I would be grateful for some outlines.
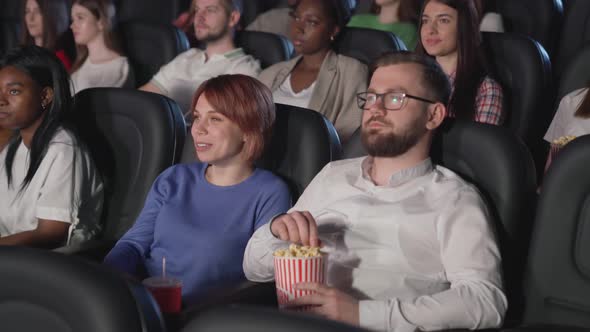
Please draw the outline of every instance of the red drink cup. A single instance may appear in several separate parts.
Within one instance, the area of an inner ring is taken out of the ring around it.
[[[182,284],[180,280],[168,277],[150,277],[143,281],[144,286],[150,290],[163,313],[177,313],[181,311],[181,294]]]
[[[324,256],[321,255],[316,257],[274,257],[276,290],[279,308],[284,308],[288,302],[300,297],[314,293],[311,291],[303,290],[296,290],[292,287],[296,284],[303,282],[311,282],[324,283],[325,279],[325,273]]]

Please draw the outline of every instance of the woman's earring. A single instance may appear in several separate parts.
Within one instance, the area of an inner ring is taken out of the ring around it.
[[[45,103],[41,103],[41,106],[44,112],[46,110],[47,106]]]
[[[335,39],[336,38],[332,35],[330,38],[331,41],[333,42]]]

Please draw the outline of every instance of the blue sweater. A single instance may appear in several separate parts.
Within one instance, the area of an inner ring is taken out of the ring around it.
[[[182,297],[185,304],[197,303],[201,295],[211,288],[246,280],[242,268],[244,251],[247,243],[254,231],[269,221],[273,216],[287,211],[291,204],[288,187],[281,179],[266,170],[256,169],[250,177],[237,185],[221,187],[210,183],[204,178],[207,164],[199,163],[174,165],[163,172],[155,181],[149,193],[144,207],[135,224],[119,241],[105,259],[104,263],[124,272],[135,275],[140,264],[144,264],[149,276],[161,275],[162,257],[166,257],[166,273],[183,281]]]

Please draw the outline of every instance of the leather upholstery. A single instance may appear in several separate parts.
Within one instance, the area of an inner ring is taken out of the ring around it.
[[[276,119],[270,144],[256,165],[274,172],[285,180],[290,188],[293,201],[297,199],[306,187],[325,164],[339,158],[341,151],[340,143],[336,132],[332,124],[321,114],[312,110],[281,104],[276,104]],[[182,155],[182,162],[191,162],[196,160],[192,137],[189,133]]]
[[[564,147],[552,163],[546,175],[540,195],[531,242],[525,287],[526,291],[525,324],[554,324],[583,327],[590,330],[590,195],[588,190],[590,186],[590,174],[587,169],[590,162],[590,136],[586,135],[578,138]],[[553,327],[555,331],[566,331],[560,327]]]
[[[0,273],[2,280],[0,287],[0,317],[3,331],[19,331],[23,332],[44,331],[49,332],[74,331],[97,332],[101,331],[120,332],[161,332],[163,324],[160,312],[152,299],[148,304],[149,308],[137,302],[127,282],[114,273],[110,272],[95,264],[74,257],[70,257],[48,251],[19,247],[1,247],[0,252]],[[137,292],[149,296],[146,289],[136,284]]]
[[[587,60],[590,58],[590,44],[584,47],[575,55],[564,69],[561,78],[557,94],[557,102],[559,102],[564,96],[573,91],[587,86],[590,81],[590,61]]]
[[[156,94],[140,91],[115,88],[95,88],[82,91],[75,96],[75,107],[74,112],[77,116],[83,138],[88,143],[95,162],[101,171],[106,184],[105,203],[103,210],[104,228],[103,239],[116,241],[131,227],[143,207],[146,196],[155,178],[164,170],[175,163],[179,158],[186,134],[184,121],[178,105],[169,98]]]
[[[486,202],[497,227],[503,260],[504,275],[510,306],[510,319],[519,315],[522,300],[520,286],[528,241],[532,220],[536,187],[535,170],[531,157],[525,145],[506,128],[478,123],[447,119],[434,138],[431,155],[434,162],[450,169],[477,186]],[[344,158],[358,157],[367,154],[360,141],[360,132],[357,131],[344,147]]]
[[[288,60],[293,52],[293,45],[286,37],[276,34],[258,31],[241,31],[236,34],[235,41],[237,46],[243,48],[246,53],[251,55],[260,61],[260,64],[263,69],[276,63]]]
[[[407,49],[402,40],[390,32],[371,29],[351,27],[345,27],[338,36],[334,44],[334,51],[339,54],[355,58],[360,61],[366,64],[370,64],[381,55],[384,53]]]
[[[557,77],[561,77],[561,74],[584,45],[590,42],[590,1],[584,0],[568,0],[562,28],[560,35],[559,48],[556,60],[554,61]]]
[[[179,54],[188,50],[190,46],[187,37],[184,32],[171,25],[137,22],[127,22],[122,24],[118,27],[123,43],[125,47],[124,52],[129,59],[135,76],[135,80],[134,85],[138,87],[146,83],[159,71],[160,67],[166,64],[172,60]]]
[[[133,21],[137,21],[161,24],[171,24],[183,11],[188,10],[188,5],[186,0],[149,0],[149,4],[144,0],[114,0],[117,12],[117,18],[119,22]],[[154,46],[159,45],[155,43]]]
[[[499,0],[496,4],[497,9],[503,20],[505,31],[512,33],[516,33],[530,37],[541,44],[548,51],[552,59],[557,45],[559,34],[554,32],[560,31],[563,18],[563,7],[560,0]]]
[[[282,311],[275,309],[255,307],[233,306],[227,307],[215,308],[192,317],[187,324],[182,330],[182,332],[215,332],[236,331],[249,332],[268,331],[299,332],[303,331],[310,332],[366,332],[367,330],[360,328],[314,316]]]
[[[14,19],[0,19],[0,56],[2,56],[9,50],[14,47],[15,47],[19,44],[20,26],[20,22]]]
[[[532,153],[538,169],[542,169],[542,166],[546,159],[546,152],[543,137],[553,116],[554,91],[552,82],[551,65],[548,55],[539,43],[527,37],[521,35],[505,33],[483,33],[485,51],[489,58],[492,76],[502,85],[505,100],[504,104],[507,115],[505,125],[513,132],[523,140]]]

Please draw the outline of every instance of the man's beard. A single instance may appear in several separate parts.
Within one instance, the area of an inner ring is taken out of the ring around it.
[[[424,117],[420,117],[413,121],[403,133],[390,132],[383,134],[379,134],[377,129],[366,128],[369,122],[376,120],[392,128],[392,124],[382,118],[371,117],[364,125],[361,131],[361,141],[370,156],[377,157],[396,157],[405,153],[417,144],[424,135],[427,130],[424,125],[425,121]]]
[[[196,35],[197,40],[204,43],[216,42],[222,38],[228,33],[229,29],[228,25],[226,20],[221,30],[218,32],[211,31],[210,27],[208,33],[204,37],[200,38]]]

